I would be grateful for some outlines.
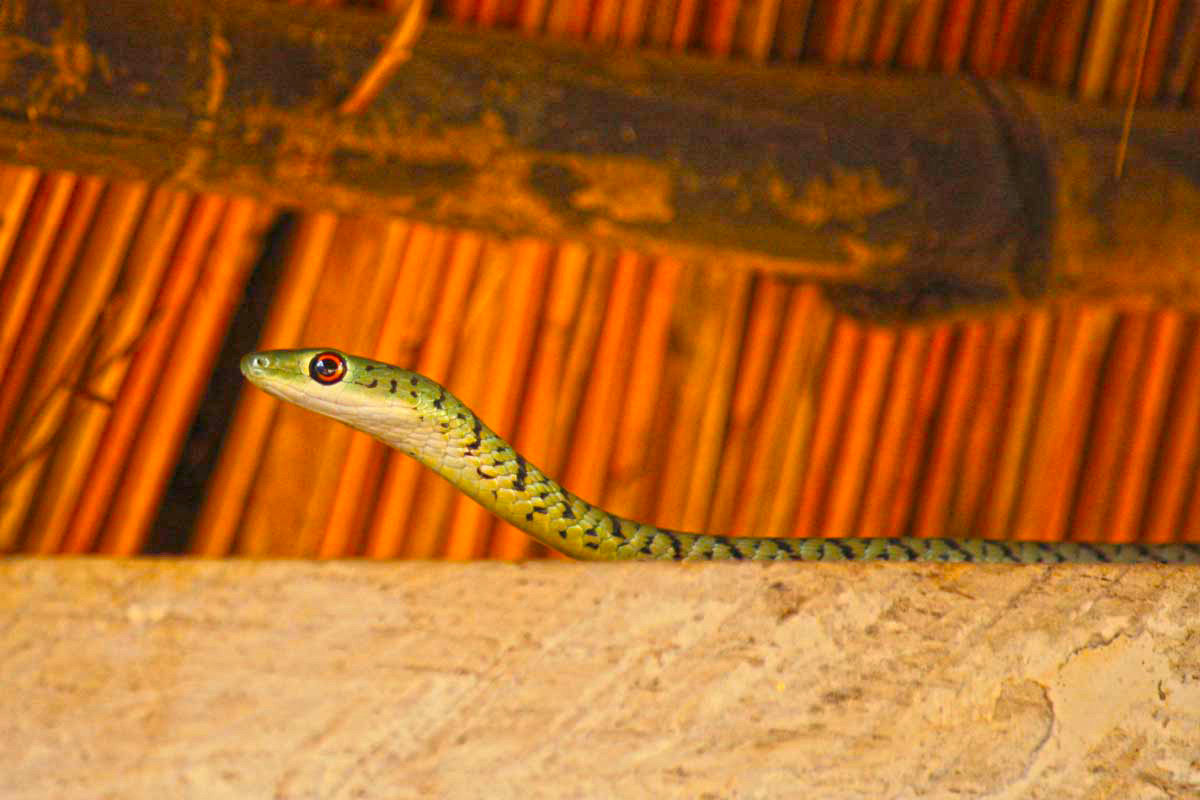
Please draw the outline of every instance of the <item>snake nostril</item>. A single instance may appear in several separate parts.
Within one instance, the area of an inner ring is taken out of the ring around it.
[[[270,363],[269,359],[265,356],[260,355],[253,358],[252,364],[255,368],[264,369],[268,367]]]

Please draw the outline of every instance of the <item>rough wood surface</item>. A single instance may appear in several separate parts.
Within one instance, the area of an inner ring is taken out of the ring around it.
[[[0,695],[0,795],[6,798],[734,797],[1180,798],[1200,796],[1200,588],[1196,570],[1155,568],[1017,568],[827,566],[352,563],[14,560],[0,564],[0,657],[7,685]]]
[[[274,202],[374,214],[385,213],[510,235],[561,237],[798,275],[825,284],[839,308],[874,318],[903,318],[1006,305],[1067,294],[1200,307],[1200,113],[1139,111],[1122,182],[1112,178],[1121,126],[1120,112],[1061,101],[1029,87],[951,75],[886,75],[808,68],[771,68],[651,52],[625,52],[431,24],[377,98],[359,115],[336,111],[380,51],[391,25],[379,15],[250,0],[50,0],[0,19],[0,160],[146,179],[195,190],[249,194]]]

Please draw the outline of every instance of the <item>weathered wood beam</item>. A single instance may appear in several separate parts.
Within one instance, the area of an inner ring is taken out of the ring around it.
[[[10,560],[0,563],[0,654],[6,690],[0,693],[0,794],[6,798],[425,797],[1186,797],[1200,797],[1199,587],[1194,569],[1102,566],[1046,568],[868,565],[500,564]]]
[[[145,179],[199,190],[251,194],[278,203],[395,215],[513,235],[560,237],[787,272],[824,282],[841,307],[875,317],[907,317],[1072,294],[1200,307],[1200,113],[1139,111],[1123,180],[1112,179],[1121,120],[1115,111],[1073,104],[1025,86],[950,76],[888,76],[807,68],[768,68],[645,52],[613,51],[431,24],[381,95],[359,116],[341,116],[335,110],[383,47],[390,25],[378,15],[239,0],[47,0],[0,19],[0,160]]]

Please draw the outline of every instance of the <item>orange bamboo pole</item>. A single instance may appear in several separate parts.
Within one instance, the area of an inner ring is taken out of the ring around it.
[[[924,456],[929,446],[933,418],[941,402],[954,332],[950,325],[944,324],[931,329],[909,427],[905,434],[900,464],[886,518],[880,528],[864,532],[880,536],[900,536],[910,534],[918,490],[925,466]]]
[[[594,305],[594,297],[585,297],[585,285],[589,271],[589,250],[578,244],[559,245],[553,268],[543,319],[529,371],[522,412],[518,415],[514,446],[549,475],[559,476],[565,460],[574,413],[566,420],[559,407],[559,390],[577,322],[586,312],[582,304]],[[489,544],[489,556],[514,561],[542,552],[543,548],[523,532],[497,519]]]
[[[581,497],[593,502],[605,502],[607,482],[615,444],[612,428],[620,413],[631,368],[629,357],[634,348],[647,288],[649,271],[646,262],[635,254],[623,251],[615,257],[611,272],[611,285],[606,298],[596,297],[594,302],[602,303],[603,315],[595,337],[593,355],[586,365],[585,389],[580,399],[572,437],[572,447],[562,476],[564,484]],[[585,365],[577,362],[574,367],[577,371]]]
[[[450,242],[443,274],[442,293],[426,340],[417,363],[417,371],[441,382],[446,382],[476,273],[483,244],[482,237],[460,232]],[[436,554],[435,532],[410,529],[409,523],[422,468],[410,458],[390,453],[380,485],[378,502],[368,531],[367,555],[376,558],[392,557],[402,554],[415,557],[431,557]]]
[[[844,64],[861,65],[868,63],[870,56],[873,36],[880,13],[880,7],[885,4],[885,0],[859,0],[856,12],[853,16],[844,54]]]
[[[78,554],[92,551],[106,516],[114,505],[113,497],[125,474],[127,458],[145,424],[144,418],[156,386],[162,378],[162,368],[186,309],[189,297],[198,279],[210,241],[226,205],[225,198],[201,196],[194,203],[152,311],[153,323],[141,337],[134,357],[122,383],[90,470],[88,481],[82,491],[62,546],[64,552]],[[121,498],[118,493],[116,506],[120,506]]]
[[[1154,312],[1150,320],[1138,382],[1142,389],[1140,400],[1131,410],[1125,454],[1113,488],[1107,529],[1103,538],[1107,541],[1131,541],[1140,537],[1145,529],[1143,522],[1145,511],[1155,511],[1146,505],[1155,454],[1160,445],[1171,381],[1176,371],[1183,329],[1183,315],[1173,309]]]
[[[6,165],[0,165],[0,279],[4,276],[9,264],[9,257],[20,233],[25,225],[26,212],[42,174],[36,169]]]
[[[455,335],[454,355],[445,384],[470,407],[478,411],[488,391],[488,350],[498,335],[502,323],[505,291],[511,279],[512,266],[508,248],[493,240],[486,240],[483,244],[478,271],[469,296],[462,323]],[[407,526],[411,546],[405,555],[417,558],[445,557],[454,535],[452,524],[458,502],[464,498],[453,486],[428,470],[421,469],[417,482],[417,499],[410,510]]]
[[[778,346],[764,396],[762,410],[756,422],[750,454],[742,480],[744,497],[736,506],[729,532],[740,535],[786,535],[794,512],[796,477],[801,474],[807,458],[807,449],[816,397],[815,367],[824,348],[831,317],[814,287],[804,286],[790,289]]]
[[[722,450],[729,421],[730,408],[737,381],[737,369],[744,336],[752,279],[749,273],[737,271],[726,275],[722,299],[723,313],[720,320],[719,334],[713,350],[711,366],[695,373],[698,384],[697,393],[704,401],[695,431],[696,443],[694,454],[690,461],[691,470],[687,478],[688,492],[683,510],[682,527],[691,530],[710,530],[710,511],[722,458]],[[707,384],[702,383],[707,375]]]
[[[17,452],[21,464],[16,473],[8,475],[0,492],[0,542],[15,542],[21,531],[52,454],[57,448],[73,395],[89,376],[85,373],[88,356],[93,352],[95,331],[119,274],[148,190],[146,183],[111,183],[98,209],[94,226],[90,229],[78,259],[52,313],[45,339],[37,349],[36,380],[27,382],[24,402],[13,423],[12,435],[21,439],[23,445]],[[39,525],[40,521],[33,517],[30,524]]]
[[[629,357],[630,370],[624,392],[624,404],[614,421],[616,442],[610,463],[605,496],[607,505],[617,513],[636,518],[648,518],[652,515],[659,476],[655,472],[654,452],[665,447],[671,431],[657,428],[665,365],[669,355],[672,327],[681,284],[687,271],[680,262],[670,259],[659,259],[649,266],[650,275],[636,340]]]
[[[172,369],[176,365],[213,364],[232,313],[237,306],[258,245],[266,215],[256,201],[238,198],[229,201],[180,325],[165,359],[157,364],[156,389],[138,437],[131,451],[122,481],[116,493],[121,502],[108,517],[101,535],[100,551],[112,555],[130,555],[139,551],[147,534],[203,390],[211,375],[204,369]],[[163,372],[170,372],[172,380],[162,381]]]
[[[937,52],[935,58],[938,68],[944,72],[957,72],[966,54],[970,27],[975,6],[974,0],[949,0],[941,23],[937,41]]]
[[[279,406],[278,401],[248,384],[243,388],[209,485],[192,538],[192,554],[214,557],[228,555],[233,548],[237,533]],[[336,227],[337,217],[321,212],[303,217],[294,235],[281,280],[264,325],[259,344],[260,349],[296,347],[311,307]],[[215,209],[205,208],[207,214],[215,213]]]
[[[1005,0],[981,0],[972,28],[970,51],[968,57],[971,71],[977,75],[988,76],[993,74],[992,60],[1001,23],[1002,7]]]
[[[48,284],[61,283],[63,271],[56,277],[48,273],[52,249],[60,233],[76,183],[75,175],[53,173],[44,177],[30,204],[25,222],[20,228],[20,234],[0,281],[0,352],[15,353],[19,341],[26,340],[29,347],[37,348],[38,343],[27,336],[26,327],[31,308],[39,291]],[[13,383],[6,385],[6,392],[14,392]],[[0,431],[5,426],[0,421]]]
[[[1200,454],[1200,325],[1193,317],[1188,322],[1183,336],[1177,369],[1173,377],[1174,384],[1165,417],[1162,439],[1150,483],[1144,532],[1145,540],[1153,542],[1167,542],[1179,539],[1184,535],[1189,493],[1195,494],[1194,481]]]
[[[738,22],[737,45],[738,52],[751,62],[762,63],[768,59],[771,53],[771,47],[776,34],[781,4],[781,0],[748,0],[742,7]]]
[[[934,46],[938,30],[938,24],[943,10],[944,0],[919,0],[899,52],[898,63],[905,68],[923,71],[931,67],[935,55]]]
[[[526,369],[541,319],[549,270],[549,248],[541,242],[525,240],[509,247],[508,279],[500,299],[500,312],[494,334],[480,349],[478,359],[466,358],[466,366],[473,364],[480,378],[479,402],[475,409],[502,437],[510,438],[516,423],[515,416],[522,399]],[[449,535],[444,554],[449,559],[463,560],[481,557],[487,552],[493,519],[484,509],[464,495],[458,494],[449,526]]]
[[[403,365],[415,363],[421,340],[431,319],[437,297],[436,270],[448,239],[446,232],[418,224],[412,225],[407,237],[402,236],[407,225],[391,222],[380,262],[399,261],[398,272],[371,356],[386,363]],[[362,550],[367,522],[376,500],[376,494],[387,451],[383,444],[360,432],[354,432],[330,502],[328,518],[318,552],[318,557],[327,558],[357,554]]]
[[[930,333],[926,328],[910,327],[901,331],[888,382],[887,398],[874,445],[874,452],[864,490],[861,513],[856,536],[880,536],[887,528],[903,463],[908,432],[915,413],[918,391],[922,383],[921,375],[925,367]]]
[[[1127,453],[1128,437],[1135,404],[1139,402],[1138,368],[1144,354],[1150,319],[1145,312],[1134,312],[1121,315],[1117,321],[1111,347],[1103,365],[1100,387],[1080,471],[1079,484],[1069,538],[1085,541],[1102,541],[1109,532],[1111,499],[1122,471],[1121,464]]]
[[[1180,0],[1157,0],[1155,6],[1152,27],[1146,52],[1142,83],[1140,87],[1139,96],[1142,101],[1149,102],[1159,98],[1162,89],[1168,51],[1174,35]]]
[[[1111,309],[1069,307],[1060,312],[1056,327],[1054,348],[1030,453],[1030,462],[1021,496],[1019,512],[1014,522],[1013,536],[1020,540],[1052,540],[1064,538],[1076,491],[1083,444],[1089,426],[1096,393],[1096,378],[1111,337],[1115,314]]]
[[[818,407],[809,462],[806,466],[803,483],[799,484],[799,501],[793,526],[795,537],[809,537],[831,535],[824,527],[831,483],[834,479],[833,468],[844,439],[846,420],[845,411],[851,401],[856,375],[860,367],[865,328],[859,323],[842,317],[836,322],[823,366]]]
[[[929,449],[922,467],[923,479],[920,483],[912,527],[913,535],[925,537],[945,536],[949,511],[962,467],[962,459],[972,415],[977,408],[980,374],[991,331],[991,321],[971,320],[960,324],[956,333],[956,340]]]
[[[646,34],[646,27],[649,14],[649,0],[627,0],[623,5],[617,35],[618,44],[623,47],[636,47],[642,43]]]
[[[716,490],[708,529],[714,531],[732,531],[739,504],[754,500],[745,496],[745,476],[768,392],[770,372],[775,358],[790,288],[783,280],[769,276],[759,276],[755,285],[730,413],[721,466],[716,483]]]
[[[314,346],[333,346],[355,354],[367,353],[374,347],[396,283],[399,264],[397,254],[407,236],[408,224],[401,221],[387,221],[377,218],[341,218],[339,223],[308,320],[302,342]],[[307,558],[318,554],[329,522],[336,490],[354,434],[351,429],[306,412],[276,420],[288,443],[279,449],[292,468],[289,481],[299,493],[293,504],[301,516],[285,529],[267,530],[267,537],[287,536],[287,541],[269,547],[269,551]],[[356,299],[351,303],[328,303],[320,299],[342,295]],[[245,525],[265,521],[248,514]],[[312,449],[308,442],[321,440],[321,448]]]
[[[1008,409],[1011,401],[1021,321],[1017,316],[1007,315],[990,322],[991,328],[990,340],[980,368],[978,397],[972,410],[954,498],[951,504],[947,534],[957,536],[977,536],[984,505],[995,487],[996,470],[1000,447],[1008,434]]]
[[[20,340],[29,344],[12,349],[5,371],[5,391],[0,393],[0,439],[12,453],[14,416],[21,407],[27,416],[33,405],[25,399],[25,389],[41,350],[44,338],[58,307],[72,269],[94,215],[105,185],[100,179],[80,179],[74,191],[66,215],[27,312],[20,321]]]
[[[78,502],[91,473],[91,467],[112,412],[112,405],[131,365],[139,340],[152,322],[151,313],[191,199],[187,194],[161,189],[153,193],[141,217],[137,231],[108,308],[93,334],[95,341],[78,393],[72,398],[58,444],[48,464],[44,481],[31,509],[32,518],[39,522],[26,549],[45,554],[57,552],[64,542]]]
[[[982,537],[1000,539],[1009,537],[1021,490],[1026,477],[1027,461],[1031,447],[1051,352],[1052,315],[1047,309],[1030,312],[1021,319],[1021,332],[1015,357],[1013,381],[1005,422],[1005,433],[1000,442],[995,467],[991,475],[990,487],[981,512],[982,516],[976,528]]]
[[[863,504],[864,492],[872,462],[872,455],[877,443],[881,413],[898,336],[898,331],[867,326],[863,332],[863,341],[856,382],[845,412],[846,419],[842,443],[832,470],[833,477],[822,528],[829,536],[850,536],[854,534]]]

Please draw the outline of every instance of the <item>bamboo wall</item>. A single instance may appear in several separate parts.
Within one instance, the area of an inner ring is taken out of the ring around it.
[[[677,528],[780,535],[956,535],[1129,540],[1200,539],[1196,452],[1200,432],[1200,319],[1167,309],[1121,310],[1098,305],[1059,306],[918,327],[877,328],[834,315],[815,289],[774,275],[592,249],[571,242],[509,241],[396,220],[304,215],[281,229],[279,212],[245,199],[186,195],[139,184],[6,167],[0,171],[0,333],[8,361],[0,403],[0,551],[133,554],[152,549],[164,504],[196,450],[195,414],[222,387],[241,380],[223,347],[236,314],[258,320],[261,347],[328,345],[414,367],[449,386],[532,460],[578,493],[623,514]],[[513,2],[463,0],[433,10],[468,25],[498,26],[619,46],[687,49],[752,61],[815,61],[875,68],[1025,75],[1084,99],[1120,103],[1136,88],[1141,103],[1180,107],[1200,105],[1200,0],[777,0]],[[221,427],[225,444],[207,470],[179,548],[197,554],[474,558],[542,556],[523,535],[495,521],[434,477],[360,436],[247,388]],[[277,244],[283,254],[269,305],[245,309],[246,286]]]

